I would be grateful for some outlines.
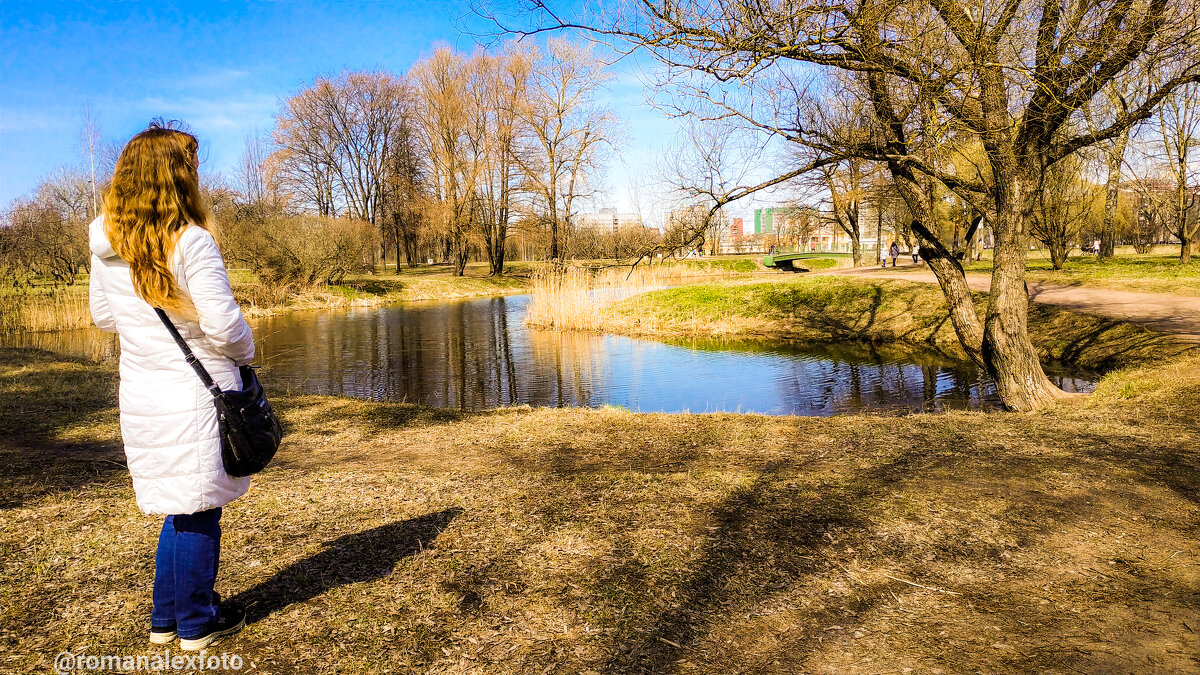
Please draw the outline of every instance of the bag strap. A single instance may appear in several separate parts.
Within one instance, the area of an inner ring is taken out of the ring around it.
[[[164,324],[183,353],[187,362],[197,374],[205,386],[215,399],[223,399],[222,391],[196,356],[166,314],[161,308],[154,308],[156,313]]]

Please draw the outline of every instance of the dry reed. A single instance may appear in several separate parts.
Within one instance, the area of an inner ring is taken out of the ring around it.
[[[638,294],[682,284],[687,279],[744,276],[728,270],[715,270],[699,274],[694,266],[678,264],[630,267],[548,266],[536,270],[532,277],[532,297],[525,322],[528,326],[561,330],[603,330],[606,320],[606,308],[611,304]]]
[[[0,333],[41,332],[86,328],[92,325],[86,286],[71,286],[73,287],[25,290],[6,290],[0,293]]]

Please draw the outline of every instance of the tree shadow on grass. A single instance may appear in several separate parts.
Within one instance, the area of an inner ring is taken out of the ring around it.
[[[1030,325],[1030,337],[1042,353],[1043,358],[1074,365],[1101,373],[1132,364],[1175,358],[1196,350],[1196,346],[1178,340],[1172,336],[1159,333],[1126,321],[1078,313],[1040,304],[1031,304],[1029,309]]]
[[[669,673],[706,636],[711,613],[716,608],[752,605],[801,579],[824,573],[828,564],[818,552],[825,539],[868,529],[864,514],[875,493],[892,481],[900,480],[908,457],[902,457],[813,498],[803,486],[790,480],[788,474],[795,469],[782,462],[765,466],[754,482],[731,493],[712,513],[714,529],[698,562],[677,586],[681,596],[644,626],[619,642],[602,670],[609,672]],[[880,598],[861,597],[853,605],[854,612],[867,612]],[[845,608],[839,605],[827,609],[816,623],[829,619]]]
[[[75,492],[94,484],[105,483],[126,475],[124,457],[119,439],[106,423],[115,419],[117,374],[112,367],[39,349],[25,348],[0,348],[0,509],[15,508],[45,496],[65,492]]]
[[[247,607],[247,622],[253,623],[296,603],[303,603],[337,587],[384,578],[392,574],[394,568],[401,559],[418,553],[442,532],[456,516],[462,513],[462,509],[454,507],[403,521],[397,521],[328,541],[321,552],[292,564],[278,572],[268,579],[232,598]]]

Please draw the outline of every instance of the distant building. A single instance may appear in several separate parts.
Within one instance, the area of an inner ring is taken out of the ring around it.
[[[732,220],[731,228],[730,230],[731,238],[736,240],[740,239],[744,236],[743,227],[743,219],[739,217]]]
[[[804,206],[774,206],[754,210],[755,216],[754,234],[775,235],[786,235],[794,231],[807,228],[807,223],[815,216],[815,211],[812,207]]]
[[[586,229],[604,232],[615,232],[621,229],[635,227],[645,229],[641,216],[635,213],[620,213],[612,208],[601,208],[597,212],[580,214],[574,218],[573,223],[577,229]]]

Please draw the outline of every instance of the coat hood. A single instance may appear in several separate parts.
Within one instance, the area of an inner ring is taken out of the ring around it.
[[[100,215],[89,224],[89,247],[92,253],[101,259],[105,259],[118,257],[107,237],[106,230],[104,224],[104,216]]]

